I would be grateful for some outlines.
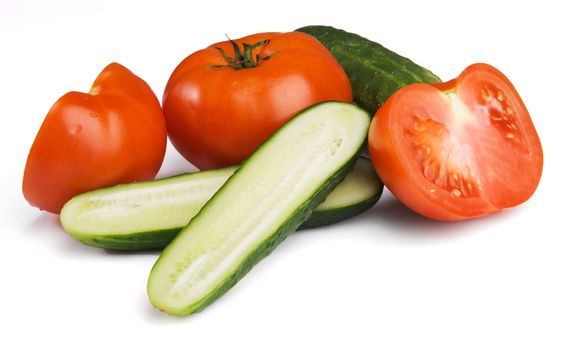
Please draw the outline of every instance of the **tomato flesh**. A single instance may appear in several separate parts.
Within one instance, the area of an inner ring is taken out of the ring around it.
[[[467,68],[458,78],[449,82],[431,85],[417,84],[405,87],[392,96],[377,113],[370,130],[370,152],[375,169],[386,185],[404,204],[423,215],[440,220],[458,220],[480,216],[520,204],[530,197],[538,185],[543,165],[543,155],[539,139],[527,110],[517,92],[505,76],[493,67],[483,64],[477,64]]]

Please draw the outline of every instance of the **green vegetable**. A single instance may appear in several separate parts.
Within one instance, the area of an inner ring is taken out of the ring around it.
[[[73,237],[86,244],[97,247],[124,250],[156,249],[165,247],[225,182],[237,168],[231,167],[221,169],[185,174],[159,180],[120,185],[91,191],[77,196],[65,204],[60,215],[61,224]],[[338,222],[357,215],[373,206],[380,197],[383,187],[367,158],[359,158],[352,171],[321,205],[314,210],[311,216],[300,228],[311,228]]]
[[[324,102],[311,107],[301,112],[282,127],[267,141],[237,170],[170,244],[165,249],[151,271],[147,287],[149,297],[153,305],[163,311],[175,315],[183,315],[199,311],[222,295],[247,273],[252,267],[271,252],[289,233],[293,232],[310,216],[312,212],[344,178],[352,168],[364,145],[370,121],[369,115],[354,105],[341,102]]]
[[[373,206],[379,199],[383,190],[383,185],[373,169],[371,162],[368,158],[360,157],[356,163],[353,169],[337,187],[331,192],[323,203],[313,210],[311,217],[300,226],[299,229],[319,227],[343,221],[360,214]]]
[[[325,46],[339,62],[346,72],[350,80],[352,86],[354,101],[372,115],[395,91],[404,86],[415,83],[431,83],[440,82],[439,78],[429,70],[416,64],[411,60],[391,51],[379,44],[358,35],[328,26],[307,26],[296,30],[313,36]]]

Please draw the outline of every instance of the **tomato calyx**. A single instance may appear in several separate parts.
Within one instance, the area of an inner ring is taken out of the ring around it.
[[[214,47],[219,51],[222,56],[228,63],[224,65],[214,65],[210,68],[222,68],[229,67],[237,70],[253,68],[257,67],[261,61],[267,60],[271,58],[273,54],[263,56],[257,53],[253,59],[253,50],[266,45],[271,41],[268,39],[262,40],[254,44],[242,43],[243,47],[242,53],[239,44],[227,37],[227,38],[233,47],[235,57],[228,56],[223,49],[219,47]]]

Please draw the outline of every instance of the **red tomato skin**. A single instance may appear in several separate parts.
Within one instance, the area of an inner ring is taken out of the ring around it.
[[[123,183],[153,179],[161,166],[166,148],[166,131],[164,117],[157,98],[146,83],[120,64],[112,63],[103,70],[93,84],[90,93],[70,92],[61,97],[52,107],[46,116],[31,147],[25,167],[22,186],[24,196],[31,205],[52,213],[58,214],[65,203],[74,196],[83,192],[97,188]]]
[[[163,107],[170,139],[175,148],[191,163],[202,170],[238,164],[245,159],[276,130],[300,110],[318,102],[329,100],[352,101],[351,87],[345,72],[325,47],[312,37],[303,33],[293,32],[289,33],[262,33],[235,40],[242,47],[243,42],[251,44],[267,39],[271,40],[266,46],[256,49],[254,54],[265,56],[272,54],[271,58],[252,68],[236,70],[230,67],[211,68],[215,65],[225,65],[226,61],[216,48],[222,48],[228,55],[233,56],[232,46],[228,41],[215,44],[194,53],[183,60],[172,74],[166,87],[163,99]]]
[[[384,184],[403,204],[419,214],[432,219],[447,221],[456,221],[479,217],[521,204],[530,198],[539,184],[543,166],[543,153],[540,141],[526,107],[511,82],[499,71],[490,65],[479,63],[470,66],[463,71],[459,77],[448,82],[429,85],[425,84],[416,84],[404,87],[391,96],[376,113],[369,130],[369,151],[374,168]],[[420,105],[429,95],[455,91],[459,95],[467,95],[471,85],[465,82],[470,78],[481,79],[488,74],[493,76],[504,84],[506,94],[509,95],[515,109],[520,116],[519,122],[525,131],[523,136],[529,148],[530,158],[519,187],[496,198],[494,188],[487,188],[482,191],[491,198],[475,198],[458,201],[446,196],[432,183],[424,179],[412,160],[405,156],[403,138],[397,126],[404,114],[405,105]]]

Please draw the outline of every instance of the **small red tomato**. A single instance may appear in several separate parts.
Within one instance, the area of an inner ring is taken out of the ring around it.
[[[463,71],[457,79],[432,85],[416,84],[404,87],[391,96],[377,113],[370,128],[369,139],[369,149],[373,164],[379,176],[393,194],[404,204],[422,215],[439,220],[461,220],[481,216],[521,204],[533,194],[540,180],[543,164],[543,154],[541,144],[529,114],[514,86],[500,71],[487,64],[474,64]]]
[[[352,101],[351,84],[344,70],[326,48],[312,36],[298,32],[284,33],[262,33],[249,36],[233,41],[220,42],[192,54],[182,61],[172,74],[166,87],[163,99],[163,107],[170,139],[175,148],[189,161],[200,169],[207,169],[239,164],[258,148],[270,135],[300,110],[319,102],[329,100]]]
[[[149,86],[141,79],[120,64],[112,63],[105,68],[96,79],[89,93],[70,92],[61,97],[53,106],[45,118],[30,150],[23,177],[23,194],[30,204],[44,210],[58,214],[65,202],[80,193],[97,188],[122,183],[152,179],[157,173],[163,161],[166,145],[166,130],[164,117],[157,98]]]

